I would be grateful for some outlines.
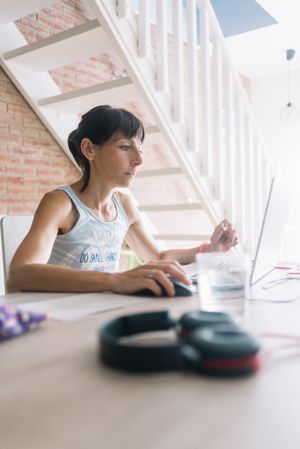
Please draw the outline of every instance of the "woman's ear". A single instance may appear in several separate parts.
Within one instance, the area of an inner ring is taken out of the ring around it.
[[[91,141],[91,140],[87,138],[83,138],[81,142],[81,151],[84,156],[90,161],[94,159],[95,155],[95,146]]]

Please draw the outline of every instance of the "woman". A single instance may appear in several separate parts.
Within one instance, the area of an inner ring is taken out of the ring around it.
[[[144,137],[144,129],[142,123],[128,111],[107,106],[98,106],[86,113],[76,129],[70,135],[68,141],[69,148],[82,172],[82,178],[70,186],[61,187],[46,194],[41,201],[35,213],[31,229],[18,249],[11,264],[7,291],[53,291],[76,292],[112,291],[123,294],[133,293],[143,288],[151,289],[158,297],[162,292],[162,285],[170,296],[174,296],[174,288],[170,279],[170,275],[187,285],[191,284],[181,265],[195,261],[195,254],[200,251],[228,250],[237,243],[235,231],[226,219],[216,227],[209,243],[205,243],[196,248],[159,251],[143,227],[138,210],[129,196],[115,190],[129,186],[142,162],[142,144]],[[136,252],[147,263],[129,271],[117,272],[120,252],[124,240],[130,248]]]

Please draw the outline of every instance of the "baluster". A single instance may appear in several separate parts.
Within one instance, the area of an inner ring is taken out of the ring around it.
[[[213,100],[212,104],[213,108],[213,112],[212,117],[213,117],[212,130],[212,143],[211,160],[208,165],[211,169],[211,175],[214,179],[214,191],[216,199],[223,199],[222,184],[222,178],[224,154],[223,141],[222,135],[223,131],[222,116],[223,100],[222,77],[223,68],[222,65],[222,57],[220,43],[218,37],[214,37],[213,42],[213,57],[212,61],[213,71],[213,79],[212,77],[213,84],[212,88],[213,96]]]
[[[247,116],[245,120],[245,173],[246,195],[246,223],[247,247],[251,255],[254,256],[255,247],[254,244],[254,235],[253,231],[254,217],[254,211],[253,188],[253,138],[251,125],[249,116]]]
[[[202,163],[202,170],[204,175],[208,175],[211,170],[211,120],[211,67],[210,60],[211,56],[210,51],[210,32],[209,15],[205,4],[202,3],[200,12],[201,22],[200,26],[201,38],[200,42],[201,46],[201,131]]]
[[[181,122],[183,118],[184,102],[184,95],[183,72],[183,49],[182,26],[182,21],[183,13],[182,2],[177,0],[173,0],[172,4],[173,8],[173,76],[173,119],[177,122]]]
[[[150,51],[151,31],[150,24],[151,24],[150,20],[149,1],[147,0],[140,0],[139,3],[138,26],[138,55],[141,57],[148,57]]]
[[[199,126],[198,117],[198,105],[197,98],[198,100],[197,65],[197,41],[196,18],[196,4],[195,0],[189,0],[187,3],[187,33],[188,55],[188,68],[189,90],[189,110],[188,115],[189,137],[188,149],[192,151],[197,151],[198,147]]]
[[[156,86],[159,91],[167,90],[168,84],[168,39],[166,19],[166,6],[167,8],[166,0],[157,0],[156,4],[157,16],[157,43],[156,47],[157,57],[156,69],[157,75],[157,80]]]
[[[256,213],[254,226],[255,228],[255,239],[256,243],[257,243],[262,222],[263,217],[262,198],[263,193],[262,190],[262,151],[260,142],[256,139],[254,149],[254,171],[255,179],[254,177],[255,199],[255,207]]]
[[[127,16],[130,6],[130,0],[117,0],[117,14],[119,18],[124,18]]]
[[[233,219],[234,217],[234,203],[235,193],[233,189],[233,179],[234,175],[233,158],[234,138],[233,115],[233,93],[232,76],[229,68],[226,66],[224,81],[225,81],[224,92],[224,109],[225,143],[225,159],[224,163],[225,167],[225,190],[226,212],[227,216]]]
[[[235,137],[236,141],[235,145],[236,149],[235,174],[235,179],[234,186],[236,202],[236,225],[241,243],[244,243],[246,239],[246,212],[245,214],[246,204],[245,179],[245,141],[244,118],[244,109],[242,100],[238,92],[235,97],[236,125],[236,130]]]

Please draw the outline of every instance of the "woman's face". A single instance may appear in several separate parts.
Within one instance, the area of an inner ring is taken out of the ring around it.
[[[101,181],[106,181],[112,185],[112,187],[128,187],[130,183],[134,178],[138,167],[143,163],[142,155],[141,141],[139,137],[128,138],[120,132],[115,132],[110,140],[99,146],[97,146],[95,153],[95,157],[91,164],[91,176],[93,176],[93,170],[96,175],[101,177]]]

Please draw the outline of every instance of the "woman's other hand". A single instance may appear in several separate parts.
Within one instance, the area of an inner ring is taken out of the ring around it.
[[[210,239],[210,251],[219,251],[224,252],[237,245],[238,241],[238,236],[237,238],[236,232],[231,223],[225,218],[222,222],[217,225]]]

